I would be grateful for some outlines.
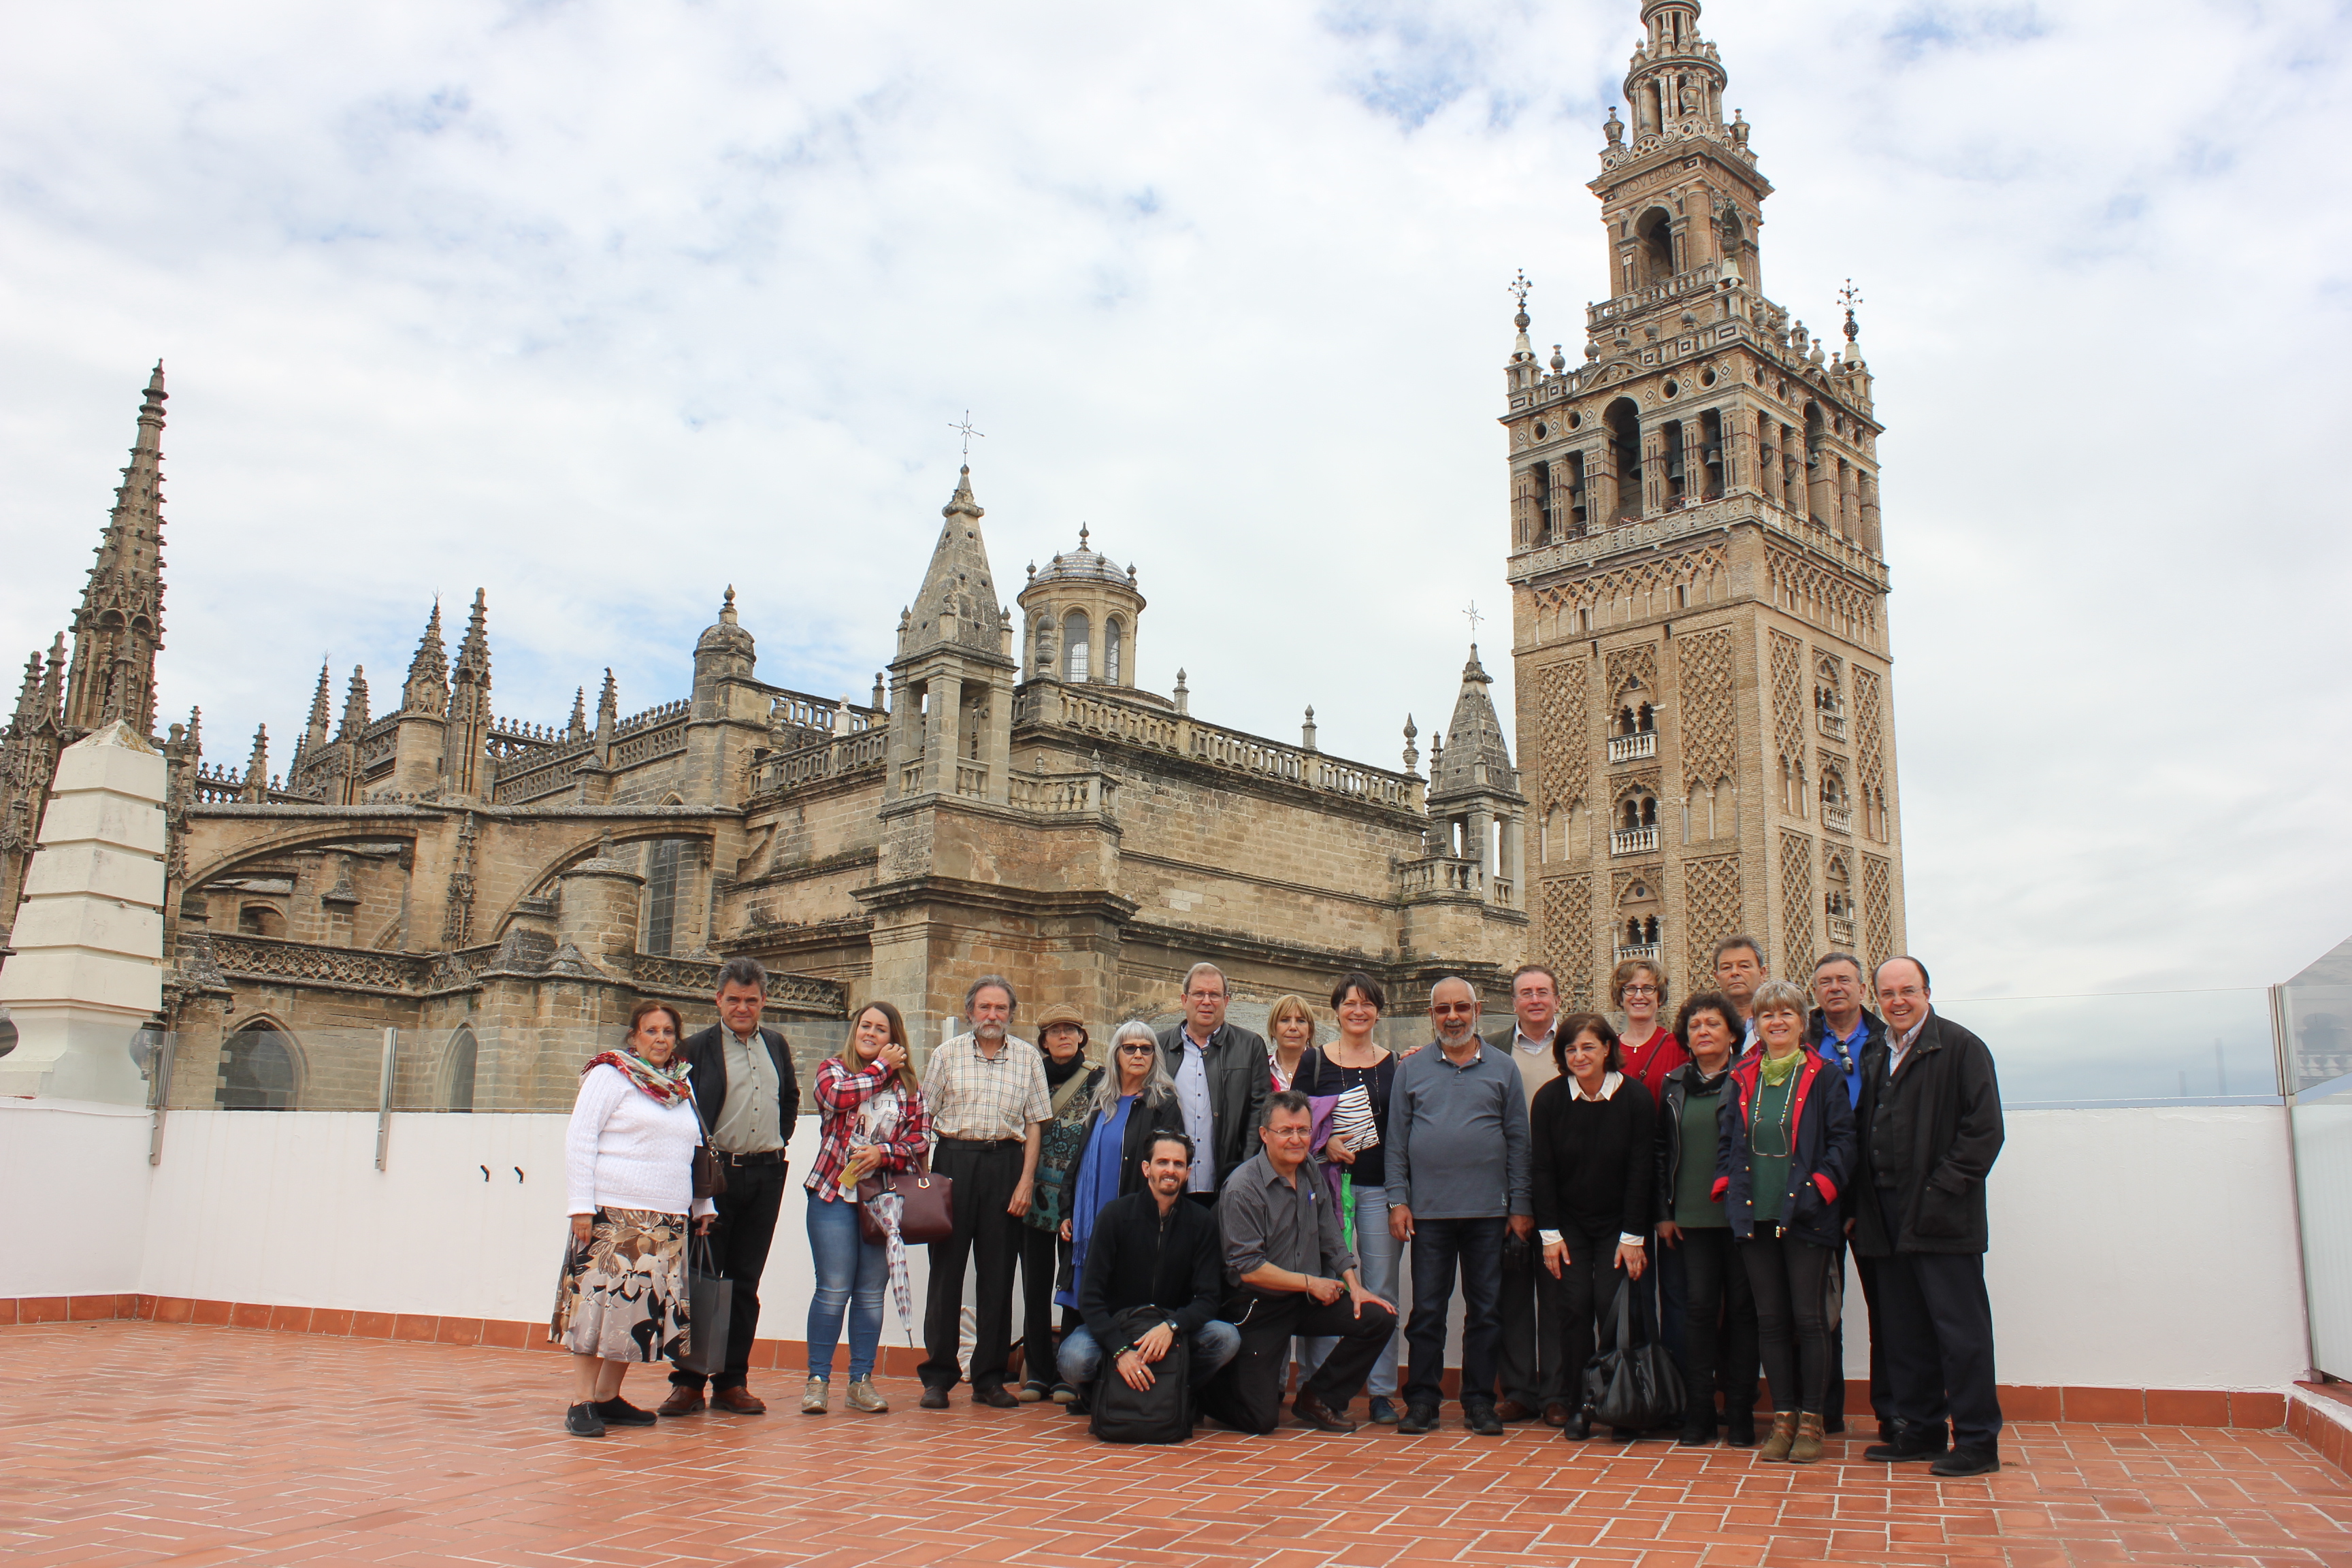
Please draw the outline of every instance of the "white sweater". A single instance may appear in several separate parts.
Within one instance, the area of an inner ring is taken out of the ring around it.
[[[611,1065],[598,1065],[584,1077],[569,1124],[566,1142],[567,1213],[590,1215],[600,1208],[629,1208],[672,1215],[712,1213],[711,1201],[692,1199],[692,1152],[700,1141],[699,1122],[691,1100],[684,1099],[665,1107],[634,1086],[626,1075]]]

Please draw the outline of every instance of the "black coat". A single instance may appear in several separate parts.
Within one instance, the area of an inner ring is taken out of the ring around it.
[[[1141,1167],[1149,1135],[1162,1131],[1185,1132],[1181,1110],[1172,1091],[1155,1100],[1147,1094],[1129,1111],[1124,1126],[1118,1193],[1122,1196],[1142,1189]],[[1078,1173],[1100,1120],[1099,1110],[1088,1112],[1066,1180],[1069,1193],[1075,1197]],[[1097,1069],[1098,1073],[1117,1070],[1115,1067]]]
[[[1856,1252],[1880,1258],[1896,1252],[1981,1254],[1990,1248],[1985,1180],[2004,1142],[2002,1113],[1992,1056],[1979,1037],[1932,1011],[1901,1068],[1890,1079],[1891,1041],[1883,1041],[1864,1059],[1864,1084],[1856,1112],[1860,1143],[1850,1191]],[[1879,1186],[1880,1163],[1889,1163],[1893,1187]]]
[[[1079,1294],[1080,1310],[1087,1327],[1108,1360],[1126,1348],[1113,1327],[1120,1314],[1138,1306],[1155,1305],[1166,1310],[1168,1321],[1181,1333],[1194,1332],[1215,1316],[1223,1292],[1223,1258],[1217,1222],[1213,1210],[1181,1196],[1164,1217],[1155,1197],[1147,1191],[1124,1195],[1105,1205],[1096,1221]]]
[[[1782,1194],[1777,1224],[1801,1239],[1834,1249],[1843,1238],[1843,1194],[1853,1173],[1855,1155],[1854,1109],[1836,1063],[1801,1047],[1803,1059],[1797,1068],[1790,1114],[1793,1123],[1787,1189]],[[1734,1235],[1744,1242],[1754,1235],[1753,1166],[1749,1137],[1753,1105],[1759,1088],[1763,1047],[1760,1042],[1733,1067],[1720,1112],[1716,1188]]]
[[[1654,1163],[1654,1102],[1641,1079],[1622,1075],[1610,1099],[1593,1103],[1574,1097],[1575,1079],[1561,1075],[1539,1089],[1529,1114],[1530,1205],[1538,1229],[1645,1237],[1651,1228],[1653,1169]]]
[[[689,1079],[706,1135],[713,1130],[723,1114],[726,1099],[735,1087],[728,1084],[720,1025],[714,1025],[686,1038],[682,1050],[692,1069]],[[787,1147],[793,1134],[800,1108],[799,1089],[790,1045],[782,1032],[763,1026],[758,1032],[767,1047],[779,1080],[779,1129]]]
[[[1219,1184],[1261,1148],[1257,1129],[1265,1101],[1271,1090],[1271,1060],[1263,1037],[1228,1023],[1219,1026],[1203,1050],[1212,1108],[1215,1168]],[[1177,1078],[1184,1056],[1184,1026],[1181,1023],[1158,1035],[1163,1063],[1171,1079]]]

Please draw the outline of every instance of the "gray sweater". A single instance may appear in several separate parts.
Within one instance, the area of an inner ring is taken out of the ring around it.
[[[1386,1187],[1391,1206],[1410,1206],[1416,1219],[1482,1218],[1529,1214],[1529,1127],[1527,1100],[1519,1071],[1509,1054],[1480,1041],[1476,1058],[1457,1068],[1434,1043],[1401,1060],[1391,1091],[1387,1138]]]

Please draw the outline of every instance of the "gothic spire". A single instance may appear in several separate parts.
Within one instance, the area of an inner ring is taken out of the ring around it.
[[[345,742],[356,742],[370,722],[369,709],[369,690],[362,666],[354,666],[349,685],[340,729],[336,739]]]
[[[329,661],[322,658],[322,663],[300,748],[306,751],[317,748],[326,743],[330,731],[331,700],[331,677]]]
[[[456,660],[453,676],[469,676],[484,684],[488,682],[490,657],[486,632],[486,603],[484,590],[478,588],[471,609],[467,630]]]
[[[268,780],[268,741],[266,724],[257,728],[245,781],[242,799],[250,804],[266,804]]]
[[[589,733],[584,703],[584,687],[575,689],[575,700],[567,729],[566,740],[576,742],[584,739]]]
[[[1440,756],[1433,741],[1433,797],[1475,790],[1514,791],[1514,775],[1507,742],[1491,698],[1491,679],[1480,661],[1474,643],[1463,671],[1461,689]]]
[[[438,716],[446,712],[448,700],[447,682],[448,663],[442,640],[442,621],[440,603],[436,596],[425,628],[409,669],[403,695],[403,710]]]
[[[98,546],[82,602],[73,619],[74,654],[65,696],[65,723],[84,734],[119,718],[144,735],[153,728],[154,656],[161,648],[163,599],[161,437],[164,423],[164,376],[159,361],[143,395],[137,433],[110,519]]]
[[[1003,626],[980,525],[984,510],[974,500],[968,464],[961,469],[958,484],[949,502],[941,509],[944,523],[919,594],[901,629],[901,658],[945,644],[965,651],[1003,658]]]

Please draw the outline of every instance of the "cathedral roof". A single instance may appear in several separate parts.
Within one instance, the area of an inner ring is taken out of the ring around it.
[[[971,486],[969,466],[964,466],[950,500],[942,509],[944,522],[920,590],[902,626],[901,658],[943,645],[1002,658],[1003,645],[1003,618],[979,522],[985,510],[976,503]]]
[[[1481,666],[1475,643],[1463,670],[1461,689],[1448,729],[1444,758],[1434,766],[1431,797],[1477,791],[1514,792],[1516,787],[1508,745],[1490,695],[1491,679]],[[1483,780],[1477,770],[1484,764]]]

